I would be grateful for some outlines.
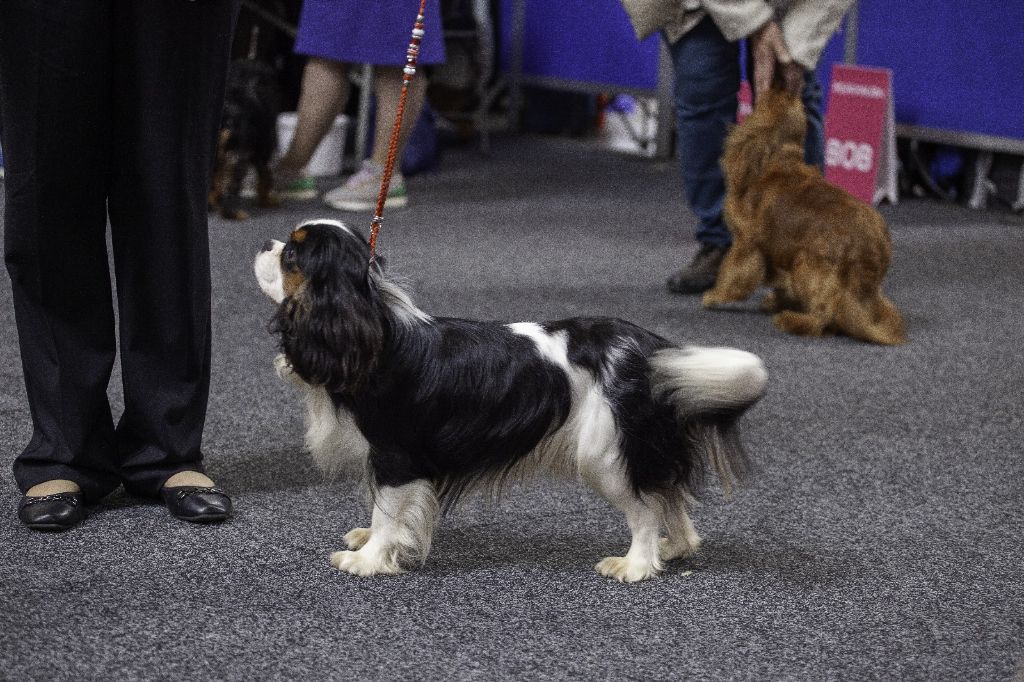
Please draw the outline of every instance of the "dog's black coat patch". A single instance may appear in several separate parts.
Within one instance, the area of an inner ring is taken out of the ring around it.
[[[563,331],[568,334],[568,354],[570,362],[586,369],[601,383],[621,435],[620,448],[634,492],[663,493],[680,486],[692,487],[700,461],[678,420],[673,405],[652,399],[648,360],[658,350],[675,347],[669,341],[637,325],[620,319],[600,318],[593,319],[573,318],[544,324],[545,330],[553,333]]]
[[[225,90],[225,99],[222,117],[222,127],[230,131],[231,135],[227,144],[226,150],[244,154],[247,161],[256,164],[268,164],[276,148],[276,123],[279,110],[279,98],[276,82],[276,74],[271,66],[258,61],[242,59],[231,62]]]
[[[457,495],[463,486],[459,479],[471,480],[508,470],[534,449],[543,438],[564,424],[570,409],[570,385],[563,370],[541,356],[532,340],[497,324],[440,318],[411,330],[396,324],[364,391],[348,399],[338,396],[353,414],[360,429],[373,447],[370,460],[378,485],[397,485],[424,478],[442,482],[442,491]]]

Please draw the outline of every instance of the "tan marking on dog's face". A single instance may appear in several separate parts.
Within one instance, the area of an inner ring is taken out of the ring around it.
[[[299,293],[304,285],[305,280],[304,275],[298,263],[297,252],[297,244],[301,244],[307,236],[305,229],[301,228],[292,233],[291,239],[280,252],[280,269],[282,276],[282,287],[285,297],[291,297]]]
[[[304,284],[304,276],[300,270],[296,269],[290,272],[284,272],[283,279],[283,289],[286,297],[291,297],[297,294],[301,289]]]

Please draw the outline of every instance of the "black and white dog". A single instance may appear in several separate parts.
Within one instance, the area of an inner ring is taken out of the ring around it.
[[[502,482],[507,476],[542,471],[579,477],[624,514],[633,538],[626,556],[604,558],[596,567],[600,574],[630,583],[656,575],[664,561],[693,554],[701,542],[686,511],[704,471],[710,464],[726,487],[742,472],[745,458],[737,433],[737,420],[764,393],[768,376],[760,360],[750,353],[726,348],[679,347],[645,329],[615,318],[573,318],[554,322],[509,324],[433,317],[424,312],[376,265],[370,266],[367,240],[340,222],[321,220],[298,225],[287,243],[268,241],[254,260],[259,287],[279,305],[272,324],[283,349],[276,362],[279,374],[304,388],[307,413],[306,444],[319,466],[329,471],[352,469],[366,473],[374,501],[370,528],[354,528],[343,538],[351,550],[332,553],[331,565],[360,576],[397,572],[428,554],[439,513],[469,488]]]

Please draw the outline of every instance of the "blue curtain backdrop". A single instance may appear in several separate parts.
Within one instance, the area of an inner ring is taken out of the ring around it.
[[[1024,139],[1024,77],[1024,1],[978,0],[969,3],[926,0],[862,0],[859,5],[858,64],[893,69],[896,121],[950,130]],[[656,36],[638,43],[619,0],[526,0],[524,74],[587,82],[654,90],[657,80],[658,45]],[[826,48],[819,70],[826,92],[832,63],[844,60],[843,36],[840,32]],[[508,69],[513,0],[501,0],[502,64]]]

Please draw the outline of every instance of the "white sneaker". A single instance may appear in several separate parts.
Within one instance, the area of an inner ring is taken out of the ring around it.
[[[371,211],[375,209],[383,174],[383,167],[371,159],[366,159],[358,172],[354,174],[342,185],[327,192],[324,196],[324,202],[333,208],[344,211]],[[385,204],[385,208],[400,208],[407,205],[406,187],[403,175],[396,171],[392,176]]]

